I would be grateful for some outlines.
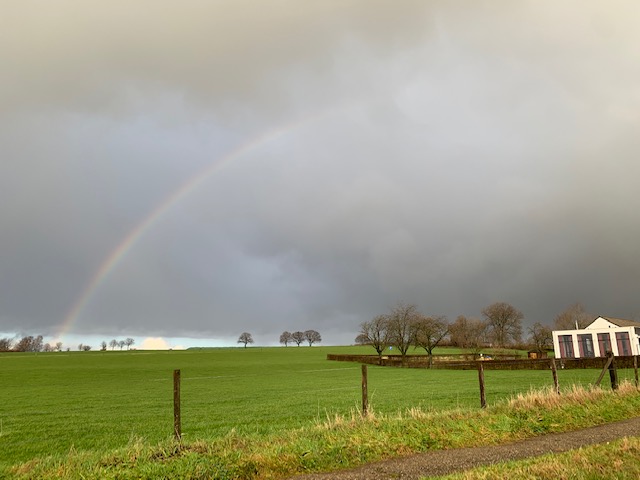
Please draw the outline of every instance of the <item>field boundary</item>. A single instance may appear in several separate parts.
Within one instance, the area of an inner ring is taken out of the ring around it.
[[[327,360],[334,361],[353,362],[371,365],[406,368],[425,368],[463,370],[474,370],[478,368],[478,361],[482,362],[484,370],[546,370],[551,369],[551,359],[527,359],[517,358],[512,355],[492,355],[491,359],[481,359],[476,355],[468,354],[439,356],[435,354],[430,367],[428,355],[406,355],[403,361],[402,355],[361,355],[339,354],[327,354]],[[555,360],[558,369],[603,369],[607,361],[607,357],[595,357],[593,358],[564,358]],[[634,356],[615,356],[616,368],[634,368]]]

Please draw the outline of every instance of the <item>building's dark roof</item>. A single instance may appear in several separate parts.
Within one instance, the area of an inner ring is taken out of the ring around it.
[[[599,316],[602,318],[619,327],[636,327],[640,328],[640,322],[631,320],[623,319],[611,318],[613,317]]]

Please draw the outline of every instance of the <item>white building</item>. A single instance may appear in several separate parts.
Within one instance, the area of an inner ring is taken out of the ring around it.
[[[601,357],[606,356],[606,352],[611,351],[617,356],[640,355],[640,322],[599,316],[593,322],[583,329],[552,331],[555,358],[572,358]]]

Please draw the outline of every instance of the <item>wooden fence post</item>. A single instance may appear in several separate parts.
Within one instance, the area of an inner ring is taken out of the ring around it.
[[[595,386],[599,386],[601,381],[603,378],[605,373],[610,366],[613,361],[613,352],[609,351],[611,352],[607,352],[607,360],[598,378],[595,383]]]
[[[618,389],[618,378],[617,371],[614,358],[612,353],[611,360],[609,367],[609,371],[611,383],[611,387],[613,391]]]
[[[477,361],[478,375],[479,379],[480,393],[480,398],[481,408],[486,408],[485,384],[484,377],[484,370],[482,361]]]
[[[638,366],[638,357],[636,354],[633,358],[634,371],[635,381],[635,385],[637,389],[639,386]]]
[[[555,360],[555,358],[551,358],[551,367],[554,385],[554,390],[559,396],[560,392],[558,378],[556,365]]]
[[[368,382],[367,365],[363,363],[362,368],[362,416],[365,417],[368,415]]]
[[[180,369],[173,371],[173,389],[174,411],[174,436],[177,441],[181,441],[181,423],[180,400]]]

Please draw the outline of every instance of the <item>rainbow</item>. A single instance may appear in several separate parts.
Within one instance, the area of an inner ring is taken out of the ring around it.
[[[227,153],[220,159],[205,167],[181,185],[167,197],[142,221],[125,236],[116,247],[105,258],[75,301],[55,334],[56,339],[60,339],[69,332],[80,316],[84,309],[93,297],[95,293],[146,232],[166,214],[170,209],[197,189],[211,177],[242,156],[279,137],[326,115],[330,110],[322,110],[321,112],[310,115],[294,122],[282,125],[261,133]]]

